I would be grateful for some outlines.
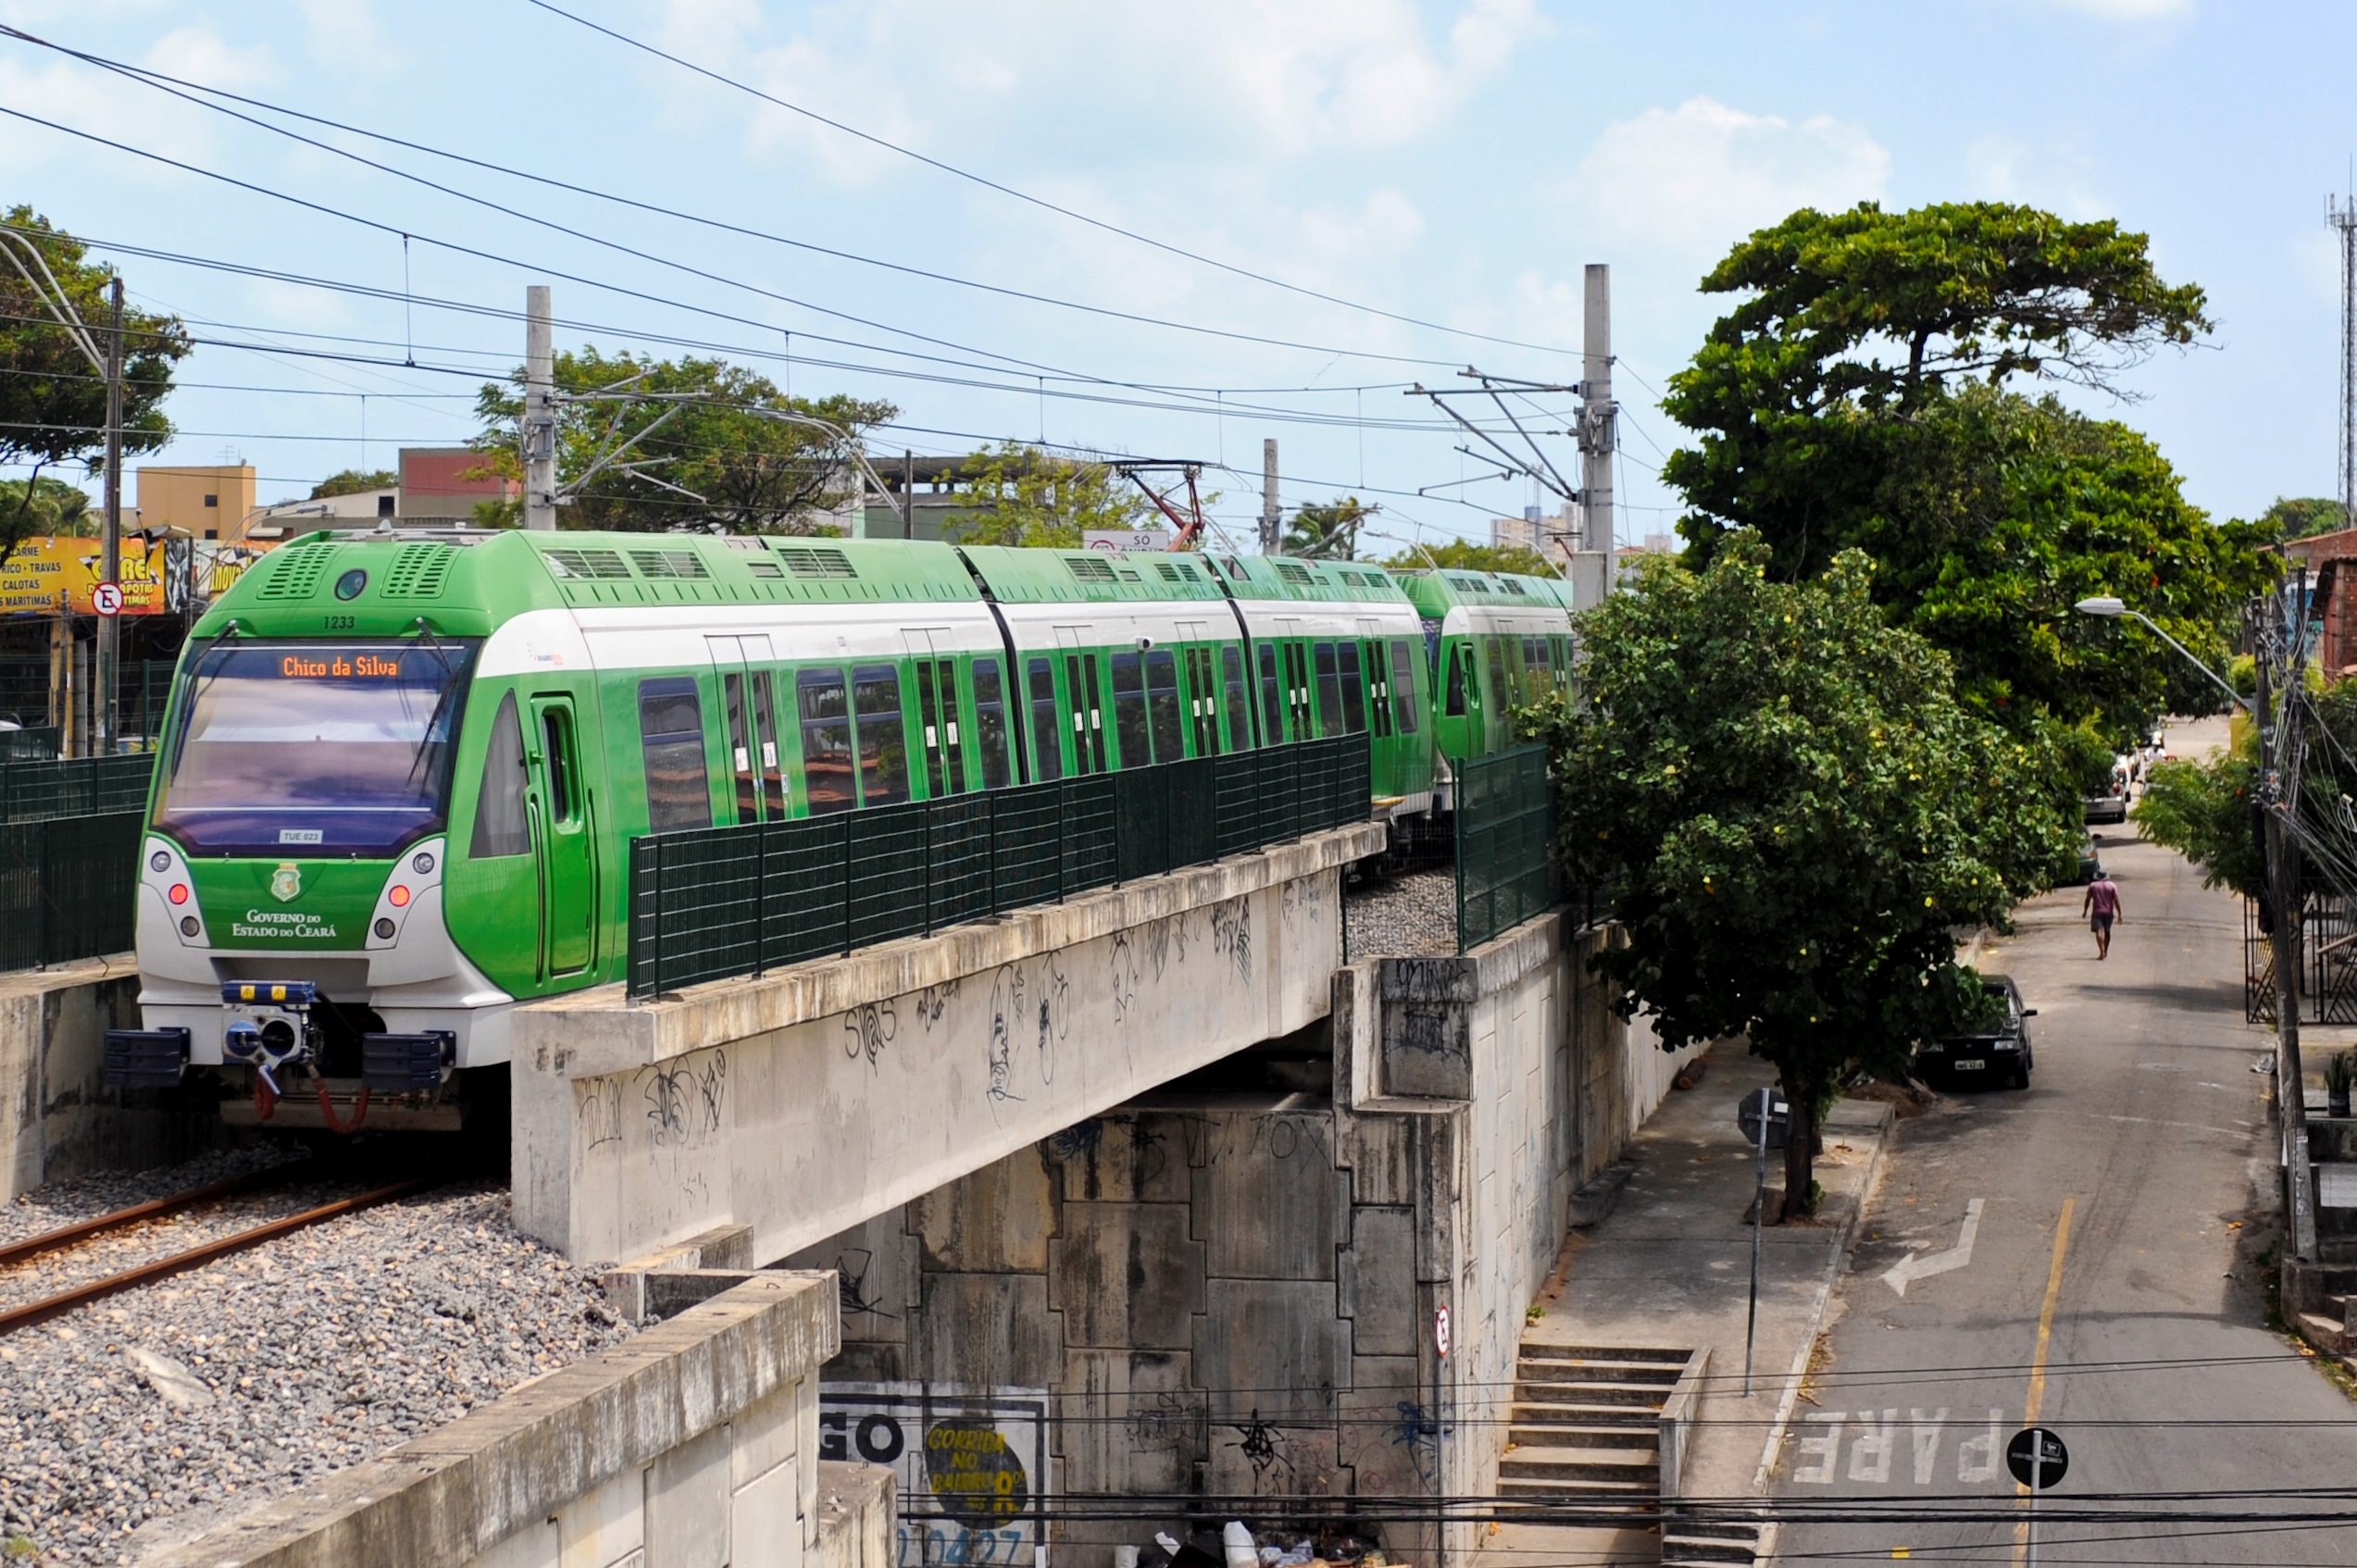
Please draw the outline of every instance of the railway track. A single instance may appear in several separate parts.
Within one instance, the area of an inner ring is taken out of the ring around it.
[[[405,1178],[233,1231],[0,1311],[0,1336],[28,1327],[118,1292],[164,1279],[324,1221],[393,1201],[442,1184],[448,1177],[437,1175]],[[223,1199],[317,1175],[308,1162],[291,1162],[122,1209],[0,1247],[0,1269],[54,1253],[67,1253],[92,1241]]]

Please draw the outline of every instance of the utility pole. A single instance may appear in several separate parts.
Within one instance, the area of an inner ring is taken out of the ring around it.
[[[1616,445],[1616,407],[1613,400],[1609,265],[1590,263],[1585,268],[1584,319],[1584,354],[1578,432],[1580,456],[1581,533],[1574,548],[1609,553],[1615,546],[1613,460]]]
[[[525,404],[519,435],[524,470],[524,527],[529,530],[554,530],[556,527],[556,479],[555,476],[556,400],[553,381],[553,333],[551,291],[546,285],[531,285],[527,289],[527,353]]]
[[[914,541],[913,514],[914,475],[913,452],[904,448],[901,492],[901,504],[902,538]]]
[[[124,411],[123,360],[124,288],[118,277],[110,288],[110,320],[106,356],[106,466],[101,581],[120,584],[120,564],[122,428]],[[116,740],[119,614],[97,616],[96,753],[104,756],[114,753]]]
[[[2258,627],[2255,713],[2266,771],[2262,782],[2277,1021],[2276,1091],[2292,1224],[2292,1251],[2303,1262],[2316,1258],[2317,1235],[2306,1122],[2304,1076],[2300,1041],[2298,981],[2301,947],[2299,927],[2301,907],[2299,848],[2284,824],[2285,814],[2295,807],[2301,762],[2298,728],[2288,699],[2278,714],[2274,699],[2277,674],[2288,683],[2301,678],[2289,652],[2296,646],[2282,620],[2283,599],[2275,594]],[[2305,570],[2298,574],[2295,592],[2305,598]]]
[[[2339,436],[2339,479],[2345,527],[2357,527],[2357,194],[2341,201],[2328,197],[2328,224],[2337,230],[2341,253],[2342,305],[2341,314]]]
[[[1281,514],[1279,494],[1278,445],[1277,439],[1269,438],[1264,440],[1264,489],[1263,506],[1259,523],[1261,551],[1264,555],[1278,554],[1281,542]]]

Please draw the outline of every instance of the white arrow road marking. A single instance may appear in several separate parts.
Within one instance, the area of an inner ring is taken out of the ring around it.
[[[1965,1267],[1970,1262],[1985,1200],[1976,1198],[1969,1201],[1957,1247],[1946,1251],[1930,1254],[1912,1254],[1880,1276],[1902,1299],[1910,1283],[1917,1279]]]

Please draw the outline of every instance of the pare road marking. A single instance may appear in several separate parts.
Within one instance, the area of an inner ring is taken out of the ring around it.
[[[1909,1285],[1915,1280],[1963,1268],[1970,1263],[1985,1200],[1976,1198],[1969,1201],[1957,1246],[1944,1252],[1909,1255],[1881,1276],[1882,1279],[1902,1299]]]
[[[1887,1486],[1943,1484],[1939,1460],[1950,1417],[1947,1406],[1928,1411],[1918,1407],[1906,1409],[1907,1422],[1900,1423],[1900,1409],[1811,1412],[1803,1416],[1791,1478],[1800,1485],[1832,1485],[1840,1480]],[[2002,1455],[2004,1411],[1990,1408],[1984,1429],[1959,1428],[1955,1448],[1954,1480],[1968,1487],[1998,1479]],[[1846,1478],[1840,1462],[1846,1431],[1850,1436]],[[1905,1462],[1894,1475],[1894,1458]]]

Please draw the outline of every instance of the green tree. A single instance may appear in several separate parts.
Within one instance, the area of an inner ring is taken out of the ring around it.
[[[398,475],[391,470],[370,470],[343,469],[334,474],[313,487],[308,499],[316,500],[357,494],[396,486],[399,482]]]
[[[1402,569],[1439,568],[1547,577],[1559,575],[1534,551],[1518,546],[1483,545],[1459,538],[1439,543],[1404,549],[1387,558],[1382,565]]]
[[[28,516],[29,524],[21,537],[85,537],[96,533],[100,517],[86,491],[44,475],[27,480],[0,480],[0,516]]]
[[[2347,513],[2340,501],[2326,498],[2277,498],[2257,520],[2257,526],[2267,540],[2296,540],[2339,529],[2347,526]]]
[[[1133,529],[1160,521],[1160,515],[1138,487],[1110,466],[1058,456],[1029,443],[1011,441],[973,453],[960,467],[960,477],[968,482],[975,513],[954,527],[958,541],[979,544],[1078,548],[1087,529]]]
[[[1300,506],[1282,538],[1281,552],[1286,554],[1338,560],[1354,560],[1358,533],[1378,509],[1361,503],[1355,496],[1344,496],[1323,503],[1307,503]]]
[[[1964,698],[2027,733],[2050,716],[2068,725],[2093,716],[2113,732],[2140,727],[2166,700],[2166,652],[2135,622],[2096,623],[2071,611],[2076,597],[2114,592],[2198,651],[2221,653],[2227,620],[2267,575],[2251,526],[2211,527],[2148,441],[2123,426],[2002,390],[2015,377],[2114,390],[2120,371],[2164,345],[2188,343],[2209,326],[2199,288],[2165,284],[2151,266],[2145,238],[2108,222],[2072,224],[2027,207],[1984,202],[1887,213],[1872,203],[1832,216],[1806,209],[1741,243],[1702,283],[1705,292],[1746,296],[1717,322],[1690,366],[1673,378],[1665,407],[1701,440],[1672,455],[1662,471],[1691,507],[1680,526],[1701,565],[1730,529],[1756,530],[1783,575],[1815,574],[1845,549],[1864,548],[1882,565],[1875,591],[1892,616],[1953,653]]]
[[[839,395],[817,400],[790,397],[759,374],[719,359],[656,360],[586,347],[556,355],[553,378],[559,392],[576,395],[558,404],[557,473],[559,487],[578,493],[559,517],[566,528],[646,531],[689,529],[744,533],[807,533],[821,526],[825,514],[863,494],[867,486],[852,456],[863,431],[897,415],[895,405]],[[480,472],[521,479],[516,443],[524,378],[520,368],[508,382],[483,385],[476,407],[483,427],[473,443],[486,457]],[[520,503],[477,506],[479,519],[495,526],[513,526]]]
[[[2147,840],[2176,850],[2204,872],[2204,887],[2225,886],[2251,899],[2260,897],[2266,879],[2253,796],[2258,770],[2254,746],[2245,743],[2210,761],[2185,759],[2156,764],[2148,775],[2144,794],[2129,813]]]
[[[1848,1068],[1903,1072],[1914,1042],[1949,1031],[1988,1005],[1974,974],[1956,964],[1952,927],[2003,923],[2013,902],[2065,866],[2076,847],[2053,806],[2057,782],[2049,758],[1956,701],[1947,658],[1918,635],[1889,625],[1871,599],[1872,562],[1856,551],[1834,557],[1821,576],[1794,584],[1772,574],[1765,541],[1736,534],[1698,574],[1662,560],[1579,621],[1586,653],[1580,705],[1553,697],[1532,716],[1552,747],[1563,856],[1574,877],[1606,888],[1627,942],[1598,954],[1593,966],[1622,988],[1626,1011],[1646,1010],[1666,1048],[1742,1033],[1777,1071],[1805,1125],[1787,1155],[1788,1214],[1812,1206],[1815,1129]]]
[[[41,278],[11,240],[6,244],[19,265],[0,262],[0,464],[29,469],[14,492],[15,506],[0,508],[0,563],[25,539],[44,531],[43,469],[79,461],[94,478],[104,471],[106,383],[44,302],[47,280],[38,294],[18,266]],[[178,318],[126,308],[124,319],[124,454],[126,458],[160,449],[173,433],[162,408],[176,364],[192,347]],[[8,210],[0,224],[32,245],[104,353],[113,269],[87,259],[86,247],[21,204]]]

